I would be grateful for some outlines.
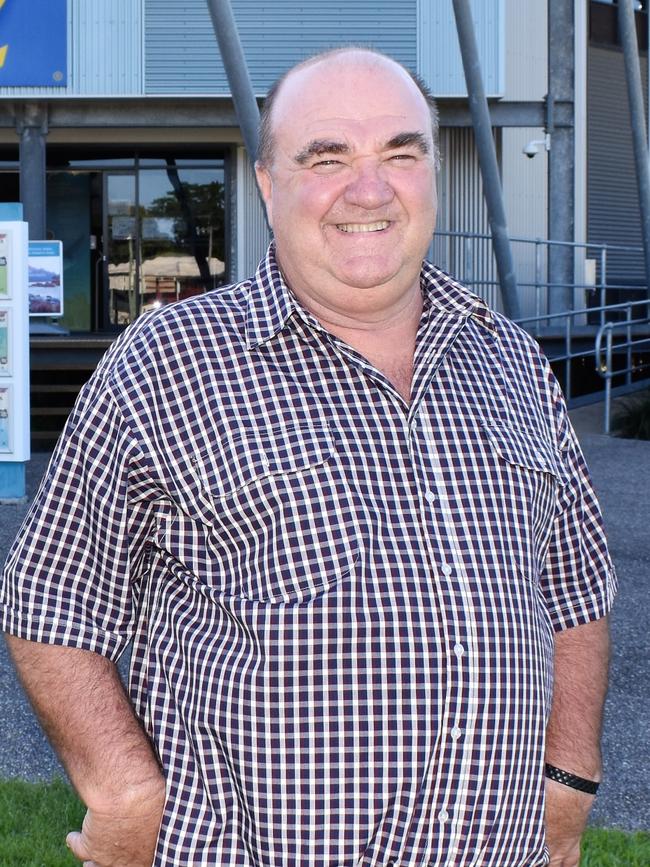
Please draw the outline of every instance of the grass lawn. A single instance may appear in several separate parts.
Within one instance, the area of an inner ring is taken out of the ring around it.
[[[83,807],[67,784],[59,780],[49,784],[31,784],[16,780],[0,781],[0,867],[79,867],[79,862],[71,856],[64,843],[66,832],[80,827],[84,812]],[[650,867],[650,833],[627,834],[622,832],[593,828],[588,831],[583,842],[583,856],[580,867]]]

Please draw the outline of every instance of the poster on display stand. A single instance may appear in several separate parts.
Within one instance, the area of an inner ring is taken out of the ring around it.
[[[11,257],[11,244],[12,242],[11,233],[7,230],[0,232],[0,301],[10,298],[11,282],[9,278],[9,272]]]
[[[12,391],[11,386],[0,386],[0,453],[12,453]]]
[[[49,317],[63,315],[63,260],[62,241],[30,241],[28,247],[28,282],[29,310],[30,316]]]
[[[11,375],[10,356],[10,309],[0,307],[0,378],[9,376]]]
[[[28,224],[19,220],[0,221],[0,466],[6,463],[24,464],[30,457],[29,345],[28,250]]]

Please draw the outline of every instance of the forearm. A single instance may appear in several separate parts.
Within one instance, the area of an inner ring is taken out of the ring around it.
[[[162,788],[162,774],[148,739],[134,714],[113,663],[97,654],[77,649],[41,644],[7,636],[7,644],[22,683],[41,722],[80,796],[89,808],[101,811],[129,809]]]
[[[599,780],[601,775],[601,756],[600,745],[604,702],[607,689],[609,658],[609,632],[607,618],[557,633],[555,640],[554,693],[552,709],[547,729],[546,759],[549,763],[587,779]]]

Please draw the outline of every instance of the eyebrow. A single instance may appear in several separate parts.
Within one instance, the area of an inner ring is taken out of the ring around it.
[[[423,133],[419,132],[405,132],[398,134],[389,140],[385,146],[385,150],[392,150],[407,147],[416,147],[424,156],[430,152],[430,146],[428,138]]]
[[[310,142],[295,155],[294,159],[296,163],[302,165],[308,162],[310,158],[327,154],[341,155],[350,153],[350,146],[341,141],[326,139],[316,139]],[[383,150],[388,151],[406,147],[414,147],[425,155],[431,151],[428,139],[423,133],[419,132],[405,132],[395,135],[383,146]]]
[[[315,139],[309,143],[295,155],[294,160],[300,164],[305,164],[312,156],[320,156],[326,153],[333,154],[346,154],[350,152],[350,147],[343,142],[334,140],[324,139]]]

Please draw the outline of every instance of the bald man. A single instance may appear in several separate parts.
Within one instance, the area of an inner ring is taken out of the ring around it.
[[[579,864],[579,840],[601,775],[599,735],[607,675],[607,615],[616,587],[597,503],[556,381],[533,340],[457,282],[425,260],[436,218],[437,113],[427,89],[400,65],[376,52],[347,48],[310,58],[275,84],[265,104],[257,175],[275,238],[253,279],[170,306],[138,321],[114,345],[79,398],[34,506],[8,558],[0,596],[4,625],[21,680],[88,810],[82,831],[67,838],[74,854],[88,866],[221,865],[225,867],[526,867]],[[129,694],[116,676],[115,661],[132,642]]]

